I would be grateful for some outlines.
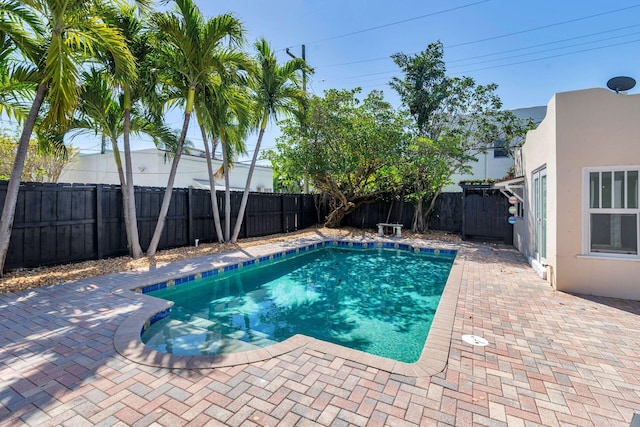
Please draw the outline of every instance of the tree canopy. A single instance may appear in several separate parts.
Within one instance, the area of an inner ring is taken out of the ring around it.
[[[374,91],[359,101],[360,90],[329,90],[321,97],[311,98],[305,122],[287,121],[275,150],[267,153],[284,184],[296,187],[305,176],[310,180],[315,190],[332,195],[331,210],[326,219],[326,226],[339,226],[343,217],[362,204],[388,194],[415,204],[414,231],[425,231],[428,227],[428,218],[443,187],[450,183],[452,174],[467,172],[478,154],[493,148],[496,141],[501,141],[503,149],[511,149],[530,127],[503,108],[494,84],[479,85],[470,77],[449,77],[446,73],[442,43],[429,44],[426,50],[414,55],[399,53],[391,56],[403,75],[389,83],[400,95],[402,108],[396,110],[384,100],[382,92]]]
[[[78,149],[70,147],[49,147],[35,139],[30,140],[27,155],[21,177],[21,181],[26,182],[57,182],[65,166],[74,162],[77,159]],[[9,178],[15,158],[18,144],[18,136],[6,133],[0,135],[0,179],[5,180]],[[39,135],[38,138],[46,138],[49,136]]]
[[[530,127],[530,123],[524,123],[510,111],[502,109],[502,103],[496,92],[497,84],[479,85],[470,77],[447,77],[442,42],[429,44],[424,51],[414,55],[396,54],[391,57],[404,75],[393,78],[390,84],[399,94],[403,105],[411,116],[417,137],[405,152],[405,163],[401,172],[404,195],[416,206],[413,227],[414,232],[428,229],[428,220],[436,199],[443,187],[451,182],[451,176],[456,173],[465,173],[471,170],[470,163],[478,160],[475,156],[493,148],[497,141],[501,141],[501,148],[509,150],[518,143]]]
[[[391,170],[399,160],[407,139],[406,127],[408,122],[406,117],[393,109],[390,104],[384,101],[381,92],[373,91],[360,101],[357,97],[360,90],[328,90],[323,97],[316,96],[311,98],[308,105],[307,118],[303,126],[296,120],[287,120],[282,129],[283,135],[278,142],[275,151],[271,151],[268,156],[285,176],[307,176],[316,191],[328,193],[332,196],[332,211],[326,219],[326,226],[339,226],[342,218],[362,204],[372,201],[394,186]]]

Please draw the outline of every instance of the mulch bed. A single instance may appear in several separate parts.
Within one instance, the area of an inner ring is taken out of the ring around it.
[[[133,259],[127,256],[46,267],[19,270],[8,272],[0,279],[0,293],[14,292],[118,272],[144,268],[154,265],[163,264],[185,259],[209,255],[268,243],[285,241],[310,235],[319,235],[337,237],[376,235],[375,230],[362,230],[350,228],[335,229],[323,228],[309,228],[298,232],[255,238],[243,239],[234,244],[222,244],[216,243],[202,244],[197,247],[191,246],[160,251],[152,258]],[[416,238],[454,242],[460,241],[460,235],[453,233],[438,231],[429,231],[423,234],[417,234],[405,231],[402,237]]]

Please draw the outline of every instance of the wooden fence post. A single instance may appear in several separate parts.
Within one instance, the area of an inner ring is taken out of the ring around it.
[[[285,227],[286,221],[285,201],[285,194],[282,194],[281,197],[281,202],[282,222],[282,233],[286,233],[287,231]]]
[[[102,224],[103,220],[102,204],[103,186],[102,184],[96,184],[95,188],[96,210],[96,232],[97,258],[102,259],[104,255],[103,242],[103,228]]]
[[[466,206],[467,188],[463,186],[462,211],[462,217],[461,234],[462,240],[466,240]]]
[[[304,212],[304,197],[305,196],[301,195],[296,196],[299,204],[299,210],[298,219],[296,225],[296,231],[302,228]]]
[[[189,186],[187,196],[187,231],[188,241],[187,246],[190,246],[191,244],[195,244],[195,239],[193,223],[193,191],[192,187]]]
[[[248,195],[247,204],[245,208],[243,220],[243,223],[245,227],[245,238],[249,238],[249,224],[248,220],[249,216],[249,204],[250,206],[249,200],[252,196],[250,192]]]

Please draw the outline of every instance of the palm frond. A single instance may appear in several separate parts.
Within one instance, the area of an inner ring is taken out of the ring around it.
[[[150,136],[158,149],[172,152],[176,152],[179,142],[179,137],[178,132],[170,128],[160,121],[150,121],[138,116],[133,118],[131,124],[131,132],[138,135],[143,134]]]
[[[45,26],[38,15],[34,13],[33,2],[29,1],[1,0],[0,3],[0,31],[10,38],[17,48],[27,57],[36,63],[41,52],[40,44],[37,38],[43,34]],[[31,29],[27,31],[27,27]]]
[[[85,17],[82,21],[78,23],[77,29],[71,28],[65,32],[68,41],[74,46],[78,48],[82,47],[85,55],[90,56],[95,56],[95,52],[100,50],[108,52],[111,56],[113,61],[113,72],[115,80],[123,84],[129,84],[135,81],[137,77],[137,68],[135,59],[127,45],[127,41],[121,30],[116,27],[108,25],[101,21],[98,17],[90,18]]]
[[[66,160],[68,154],[67,149],[64,143],[64,133],[57,129],[44,126],[37,126],[35,134],[38,147],[38,151],[42,153],[54,154]]]
[[[255,101],[261,117],[265,113],[269,119],[277,120],[280,115],[292,117],[298,116],[306,100],[306,94],[299,84],[302,73],[311,73],[312,71],[305,61],[299,58],[295,58],[279,66],[273,51],[265,39],[260,39],[254,45],[257,52],[256,61],[259,68],[255,76],[253,83]]]

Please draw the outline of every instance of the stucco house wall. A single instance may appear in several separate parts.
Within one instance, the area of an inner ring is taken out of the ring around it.
[[[537,129],[528,134],[522,149],[523,172],[527,194],[525,205],[525,219],[515,226],[517,248],[528,257],[533,257],[533,206],[531,181],[533,172],[544,163],[547,168],[547,278],[555,288],[562,291],[640,300],[640,257],[614,254],[590,254],[588,237],[589,227],[588,207],[589,189],[585,178],[588,168],[611,167],[638,167],[640,160],[640,95],[617,94],[603,89],[590,89],[556,94],[549,103],[546,117]]]
[[[103,154],[93,154],[80,156],[77,161],[65,167],[58,182],[71,183],[87,183],[120,184],[112,153]],[[172,159],[165,159],[165,152],[154,149],[136,150],[131,153],[134,174],[133,180],[136,186],[166,187]],[[183,155],[179,161],[174,188],[208,188],[209,184],[206,158],[194,155]],[[273,187],[273,171],[270,167],[256,166],[252,178],[250,190],[255,191],[271,192]],[[229,174],[231,190],[242,191],[245,186],[249,165],[241,163],[235,163]],[[217,179],[215,183],[217,190],[224,189],[224,179]],[[221,167],[221,160],[212,160],[214,171]]]
[[[555,265],[556,258],[555,247],[555,233],[557,213],[556,204],[551,202],[555,197],[555,187],[556,179],[554,173],[556,162],[556,130],[555,97],[546,106],[546,116],[535,129],[527,132],[526,141],[517,155],[521,156],[519,163],[523,166],[522,174],[524,178],[524,215],[514,223],[514,245],[528,258],[531,263],[535,262],[534,239],[536,221],[534,217],[534,211],[532,172],[546,168],[547,174],[547,241],[546,262],[551,265]]]

